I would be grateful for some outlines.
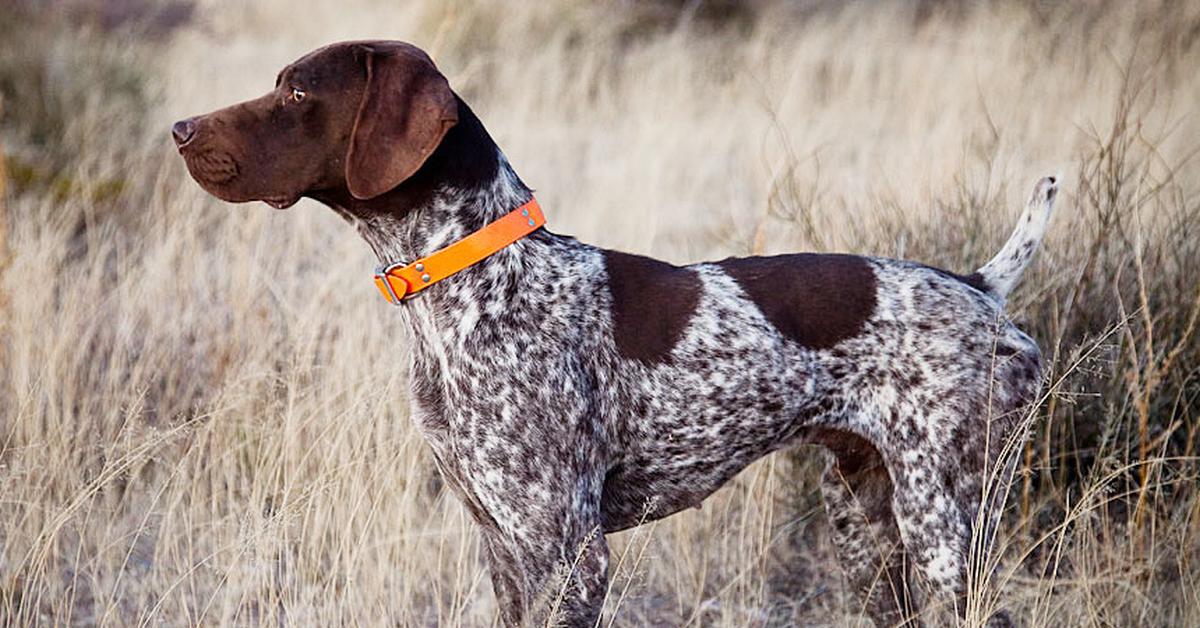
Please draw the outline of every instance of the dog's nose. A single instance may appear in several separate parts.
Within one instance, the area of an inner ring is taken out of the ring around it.
[[[187,119],[175,122],[172,127],[172,134],[177,145],[182,146],[189,142],[195,134],[196,124],[192,118]]]

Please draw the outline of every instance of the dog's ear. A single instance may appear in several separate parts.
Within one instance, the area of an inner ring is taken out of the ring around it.
[[[446,79],[423,52],[411,46],[390,46],[365,44],[359,49],[365,65],[366,83],[353,128],[346,159],[346,179],[349,192],[358,199],[370,199],[391,190],[416,172],[440,143],[446,132],[458,122],[457,103]]]

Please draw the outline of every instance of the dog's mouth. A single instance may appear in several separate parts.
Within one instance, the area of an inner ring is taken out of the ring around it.
[[[213,150],[183,150],[192,146],[193,142],[188,142],[180,151],[191,175],[206,191],[227,202],[241,203],[261,200],[277,210],[283,210],[289,208],[298,202],[300,195],[293,193],[265,194],[246,189],[239,183],[244,181],[242,169],[237,160],[228,152]]]
[[[201,151],[192,149],[185,152],[184,149],[189,147],[195,142],[189,142],[186,146],[180,147],[179,151],[194,179],[203,186],[206,184],[215,186],[231,183],[240,173],[240,168],[236,160],[230,154],[220,151]]]

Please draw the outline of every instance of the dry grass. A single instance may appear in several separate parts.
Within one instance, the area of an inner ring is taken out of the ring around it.
[[[0,624],[93,624],[490,625],[495,606],[468,515],[442,487],[408,418],[402,338],[369,280],[368,249],[332,213],[309,203],[278,213],[260,205],[232,208],[205,196],[186,176],[165,132],[170,120],[264,92],[280,66],[316,45],[341,38],[398,37],[428,48],[546,206],[553,228],[597,243],[685,262],[734,254],[808,249],[871,252],[969,271],[998,249],[1035,177],[1056,172],[1066,181],[1047,244],[1009,308],[1053,358],[1050,392],[1032,420],[1032,438],[1013,445],[1022,462],[997,546],[978,553],[972,621],[998,602],[1026,625],[1200,625],[1200,497],[1196,455],[1200,421],[1200,232],[1200,73],[1200,3],[1096,2],[1058,8],[1034,2],[925,2],[918,11],[897,2],[753,2],[724,16],[628,1],[519,3],[448,2],[245,3],[210,0],[171,36],[147,37],[134,26],[107,32],[26,13],[0,27],[0,77],[7,113],[3,142],[8,151],[7,256],[0,251]],[[817,450],[804,449],[757,463],[699,509],[616,536],[609,616],[619,625],[856,625],[860,620],[832,556],[811,476],[824,464]]]

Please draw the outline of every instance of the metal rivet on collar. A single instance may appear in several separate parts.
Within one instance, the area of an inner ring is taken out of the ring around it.
[[[428,283],[431,279],[430,275],[428,274],[423,274],[421,277],[422,281]]]
[[[420,272],[420,271],[424,271],[424,266],[422,263],[418,263],[415,265],[415,269]]]
[[[535,222],[532,218],[528,220],[528,225],[530,226],[534,226]]]
[[[522,215],[527,216],[529,216],[529,211],[528,209],[524,209],[523,211],[522,209]]]

